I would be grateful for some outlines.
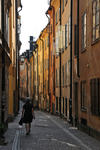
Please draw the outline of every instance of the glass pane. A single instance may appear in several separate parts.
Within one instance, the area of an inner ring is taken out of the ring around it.
[[[86,12],[84,15],[84,23],[86,26]]]
[[[99,24],[96,28],[96,39],[100,38],[99,37]]]
[[[84,36],[84,49],[86,46],[86,36]]]
[[[97,10],[99,10],[100,6],[100,0],[97,0]]]
[[[95,27],[95,14],[93,17],[93,27]]]
[[[97,13],[96,12],[96,1],[94,1],[93,4],[93,14]]]
[[[84,27],[84,37],[86,34],[86,24]]]
[[[95,41],[95,28],[93,28],[93,41]]]
[[[96,14],[96,25],[100,24],[99,23],[99,10]]]

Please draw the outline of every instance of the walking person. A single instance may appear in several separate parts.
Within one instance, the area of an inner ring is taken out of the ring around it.
[[[30,133],[31,126],[32,120],[33,119],[35,119],[34,111],[33,106],[30,100],[30,98],[27,98],[26,102],[23,106],[22,115],[23,119],[23,123],[25,123],[26,129],[26,135],[29,135]]]

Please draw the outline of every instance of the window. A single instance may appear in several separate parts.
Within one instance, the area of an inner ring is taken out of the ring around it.
[[[93,115],[98,115],[96,116],[100,115],[100,78],[96,78],[98,79],[91,79],[90,84],[90,91],[91,105],[91,111]]]
[[[68,44],[68,24],[66,24],[65,27],[65,48],[67,48]]]
[[[58,86],[60,86],[60,69],[58,69]]]
[[[82,50],[86,48],[86,13],[84,13],[84,15],[82,17]]]
[[[63,115],[64,113],[64,105],[65,107],[64,102],[64,96],[63,99]]]
[[[63,4],[62,5],[62,14],[64,11],[64,0],[62,0]]]
[[[65,85],[67,85],[67,62],[65,65]]]
[[[58,86],[57,77],[58,77],[57,72],[57,68],[56,71],[56,88]]]
[[[81,109],[82,109],[86,110],[87,106],[86,92],[86,81],[82,81],[81,84]]]
[[[58,111],[58,97],[56,97],[56,111]]]
[[[50,43],[49,39],[49,35],[47,39],[48,46],[49,48],[49,41]]]
[[[67,117],[67,98],[65,98],[65,111]]]
[[[93,42],[99,38],[100,36],[100,25],[99,27],[100,21],[100,0],[93,0],[93,4],[92,11],[93,16],[92,20],[93,24],[93,27],[92,36],[93,34],[92,38]]]
[[[65,26],[62,26],[62,52],[64,52],[65,44]]]
[[[9,11],[7,10],[6,14],[5,18],[6,16],[6,30],[5,37],[9,47]]]
[[[46,49],[46,38],[45,40],[45,51]]]
[[[0,32],[1,30],[1,18],[2,14],[1,7],[1,0],[0,1]]]
[[[64,88],[64,64],[62,67],[62,85]]]
[[[71,41],[71,17],[69,17],[69,45]]]
[[[71,68],[70,64],[70,60],[68,60],[68,64],[67,75],[67,85],[70,85],[70,68],[71,70],[70,66]]]
[[[59,34],[60,33],[56,32],[56,56],[60,55],[59,54]]]
[[[61,17],[61,13],[60,15],[61,11],[60,13],[60,7],[59,10],[59,21]]]

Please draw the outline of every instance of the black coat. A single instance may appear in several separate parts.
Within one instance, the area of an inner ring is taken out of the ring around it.
[[[30,102],[26,102],[28,103],[24,104],[23,109],[24,109],[24,113],[23,122],[26,123],[31,123],[33,118],[32,112],[33,106]]]

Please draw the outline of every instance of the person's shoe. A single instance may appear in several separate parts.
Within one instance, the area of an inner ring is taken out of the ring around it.
[[[29,132],[27,132],[26,135],[29,135]]]
[[[6,142],[5,139],[2,138],[2,140],[0,137],[0,145],[4,145],[4,146],[8,144],[7,140]]]

